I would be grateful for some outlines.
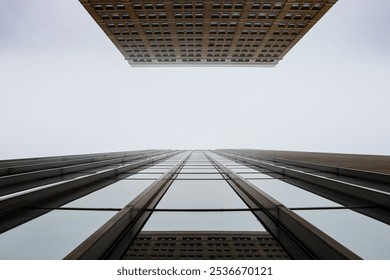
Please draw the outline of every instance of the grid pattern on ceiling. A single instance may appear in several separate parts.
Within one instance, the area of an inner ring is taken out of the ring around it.
[[[326,12],[337,0],[297,0],[293,2],[288,0],[246,1],[239,0],[233,1],[174,1],[150,0],[146,1],[88,0],[80,0],[84,6],[121,52],[131,65],[152,65],[187,64],[191,65],[226,64],[272,66],[276,65],[284,56],[300,39]]]

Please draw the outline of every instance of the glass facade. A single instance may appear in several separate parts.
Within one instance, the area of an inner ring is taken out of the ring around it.
[[[77,171],[55,182],[18,189],[15,193],[3,191],[0,201],[4,207],[18,207],[25,218],[18,221],[3,219],[0,236],[0,259],[61,259],[65,257],[97,231],[119,221],[122,215],[128,215],[128,223],[138,224],[135,234],[158,236],[158,233],[168,235],[180,232],[180,236],[196,233],[207,235],[262,233],[273,235],[277,242],[280,237],[275,224],[270,224],[269,220],[295,219],[300,226],[308,227],[311,232],[319,232],[320,238],[335,241],[335,247],[331,250],[347,251],[363,259],[390,259],[390,227],[383,207],[367,204],[365,199],[358,200],[356,195],[331,195],[332,188],[321,181],[311,183],[289,174],[286,170],[328,179],[332,182],[342,182],[358,189],[369,189],[375,194],[388,195],[385,186],[380,181],[364,187],[365,181],[327,171],[261,160],[257,166],[255,161],[208,151],[179,151],[161,160],[136,159],[135,163],[144,160],[145,164],[127,168],[126,163],[108,166]],[[44,197],[25,208],[18,206],[22,200],[34,199],[34,195]],[[88,180],[107,173],[106,178],[77,184],[78,180]],[[135,213],[143,213],[141,223]],[[387,197],[379,197],[379,203]],[[8,213],[4,211],[3,216],[7,217]]]
[[[390,226],[348,209],[334,209],[330,210],[316,210],[296,211],[296,213],[345,246],[355,252],[364,259],[390,259]]]
[[[7,259],[11,260],[24,259],[62,259],[79,244],[118,212],[114,211],[91,211],[69,210],[53,210],[53,211],[21,225],[0,235],[0,259]]]
[[[145,231],[266,231],[262,225],[249,210],[245,203],[240,199],[220,173],[209,160],[203,152],[193,152],[183,167],[178,173],[176,179],[172,184],[167,192],[156,207],[156,210],[167,209],[177,210],[178,209],[183,211],[167,212],[154,212],[143,229]],[[196,212],[196,210],[202,210],[202,212]],[[234,211],[236,209],[241,211]]]
[[[156,180],[121,180],[80,198],[62,206],[65,207],[92,208],[121,208],[125,206],[138,195],[154,182]]]

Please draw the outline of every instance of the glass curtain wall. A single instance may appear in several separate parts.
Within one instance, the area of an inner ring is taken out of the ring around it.
[[[153,212],[140,233],[155,232],[267,232],[264,227],[229,184],[224,175],[213,162],[217,162],[243,178],[255,188],[265,193],[364,259],[390,259],[390,226],[355,211],[350,207],[335,202],[299,187],[299,183],[293,185],[281,174],[257,167],[243,165],[212,152],[205,151],[186,151],[164,161],[130,172],[124,173],[106,180],[106,186],[65,204],[51,209],[46,213],[0,234],[0,259],[60,259],[64,257],[146,189],[168,172],[181,161],[187,158],[174,175],[174,180],[154,209],[147,210]],[[40,211],[37,206],[33,211]]]
[[[342,205],[301,188],[286,181],[289,178],[279,174],[271,172],[265,169],[254,169],[249,166],[245,166],[229,160],[219,155],[212,154],[213,157],[226,167],[233,171],[252,184],[257,188],[292,210],[297,214],[340,243],[364,259],[390,259],[390,226],[386,224],[352,210],[348,206]]]
[[[250,211],[243,201],[237,195],[215,167],[202,151],[194,151],[191,155],[188,160],[178,172],[177,177],[159,203],[156,207],[156,211],[152,215],[144,227],[142,231],[266,231],[261,224]]]
[[[125,173],[107,180],[107,186],[68,203],[57,208],[53,208],[47,213],[0,234],[0,259],[61,259],[63,258],[129,203],[137,196],[181,160],[184,158],[185,154],[183,153],[142,170],[136,173]],[[40,211],[39,207],[34,211]]]

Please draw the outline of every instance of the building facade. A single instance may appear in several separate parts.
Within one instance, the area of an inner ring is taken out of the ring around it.
[[[0,161],[0,259],[361,259],[390,259],[390,172],[389,157],[249,150],[182,151],[170,150],[146,150],[142,151],[12,160]]]
[[[92,17],[132,66],[167,66],[171,65],[190,66],[202,65],[213,66],[275,66],[288,52],[320,19],[338,0],[208,0],[204,1],[192,0],[150,0],[146,1],[134,0],[119,1],[115,0],[79,0]]]
[[[143,231],[137,237],[122,259],[131,260],[147,260],[160,259],[171,260],[190,259],[201,260],[205,259],[212,260],[223,260],[230,259],[237,260],[241,259],[250,260],[285,260],[290,259],[288,255],[275,240],[271,235],[266,232],[229,232],[223,231],[219,232],[213,231],[197,232],[175,231]]]

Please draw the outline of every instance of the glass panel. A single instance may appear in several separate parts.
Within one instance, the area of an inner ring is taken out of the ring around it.
[[[223,177],[219,174],[214,174],[208,173],[204,174],[200,173],[193,174],[183,173],[182,172],[178,174],[177,179],[223,179]]]
[[[252,213],[248,212],[203,212],[199,213],[189,212],[154,212],[151,216],[142,230],[149,231],[227,231],[265,231],[265,229]]]
[[[258,172],[256,173],[236,173],[246,179],[272,179],[274,178],[270,176],[263,173]]]
[[[0,259],[40,259],[44,260],[53,259],[61,259],[69,253],[108,220],[118,212],[114,211],[84,211],[62,210],[55,210],[6,232],[0,234]]]
[[[170,167],[166,166],[151,166],[146,169],[147,170],[168,170],[172,168],[169,166]]]
[[[189,161],[208,161],[204,154],[202,153],[192,153],[189,159]]]
[[[127,177],[125,179],[129,180],[134,179],[157,179],[161,177],[163,175],[160,173],[156,174],[140,173],[136,173],[138,174],[134,174]]]
[[[196,168],[197,169],[193,168],[183,168],[181,171],[181,172],[186,173],[217,173],[219,174],[218,170],[214,168],[213,169],[207,168],[208,169]]]
[[[160,173],[162,174],[171,169],[169,168],[149,168],[145,169],[141,171],[137,172],[140,173]]]
[[[339,176],[333,174],[333,178],[338,181],[351,183],[366,188],[374,190],[378,190],[384,192],[388,194],[390,194],[389,188],[389,184],[379,183],[373,182],[351,177]],[[321,175],[328,178],[332,178],[332,175],[325,175],[327,176]]]
[[[299,188],[295,186],[280,180],[276,179],[264,179],[260,180],[248,180],[258,188],[274,198],[281,203],[288,207],[332,207],[336,206],[337,207],[341,205],[320,196]]]
[[[170,162],[177,162],[185,158],[188,154],[179,154],[181,155],[177,155],[165,161]]]
[[[243,168],[228,168],[231,170],[235,172],[258,172],[260,171],[251,168],[245,167],[241,167]]]
[[[270,173],[275,173],[271,171],[263,168],[256,168],[258,169],[248,167],[244,167],[242,168],[232,168],[230,169],[235,169],[237,173],[238,172],[244,172],[242,173],[249,172],[253,172]]]
[[[63,206],[64,207],[70,207],[93,208],[121,208],[125,206],[139,194],[143,191],[155,181],[153,180],[139,180],[135,181],[127,180],[122,180],[103,188],[83,197],[73,201]]]
[[[172,208],[178,209],[182,208],[189,209],[203,209],[201,208],[210,209],[233,208],[248,208],[233,190],[225,180],[180,180],[178,181],[174,181],[167,192],[163,197],[156,208],[160,209],[165,208],[171,209]]]
[[[198,164],[188,163],[190,164],[186,164],[182,167],[185,168],[213,168],[215,167],[211,164],[200,163]]]
[[[390,259],[390,226],[361,214],[348,209],[343,210],[316,210],[294,211],[299,215],[351,250],[364,259]]]

